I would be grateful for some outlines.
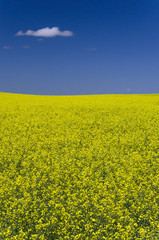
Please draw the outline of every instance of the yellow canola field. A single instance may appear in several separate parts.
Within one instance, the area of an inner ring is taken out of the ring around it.
[[[117,239],[121,240],[146,239],[159,239],[159,114],[159,95],[103,95],[81,96],[38,96],[14,94],[0,93],[0,240],[51,240],[55,239],[66,240],[92,240]]]

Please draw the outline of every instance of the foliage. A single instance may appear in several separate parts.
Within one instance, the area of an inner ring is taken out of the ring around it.
[[[0,172],[0,239],[11,240],[66,239],[71,240],[122,239],[159,239],[159,188],[159,95],[105,95],[83,96],[36,96],[0,93]]]

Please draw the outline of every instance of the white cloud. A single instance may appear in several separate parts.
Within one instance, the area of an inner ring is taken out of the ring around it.
[[[86,50],[92,52],[92,51],[96,51],[96,48],[86,48]]]
[[[10,46],[3,46],[3,49],[8,50],[13,48]]]
[[[41,42],[45,40],[43,38],[39,38],[39,39],[37,40]]]
[[[29,45],[25,45],[21,48],[29,49],[31,47]]]
[[[64,37],[73,36],[73,32],[67,30],[63,31],[59,31],[61,30],[57,27],[51,27],[53,28],[45,27],[47,28],[40,29],[36,31],[31,30],[25,31],[27,32],[18,31],[16,35],[17,36],[28,36],[43,37],[47,37],[45,38],[60,36]]]

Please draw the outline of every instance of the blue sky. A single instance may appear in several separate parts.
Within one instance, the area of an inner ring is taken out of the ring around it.
[[[159,0],[103,0],[99,1],[95,0],[81,0],[77,1],[73,0],[47,0],[43,1],[29,0],[0,0],[0,92],[8,92],[19,93],[53,95],[92,94],[155,93],[159,93]]]

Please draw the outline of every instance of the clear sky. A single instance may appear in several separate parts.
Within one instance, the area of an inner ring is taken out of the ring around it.
[[[85,94],[101,94],[146,93],[159,93],[159,0],[99,0],[43,0],[39,1],[33,0],[0,0],[0,92],[11,92],[16,93],[60,95]]]

